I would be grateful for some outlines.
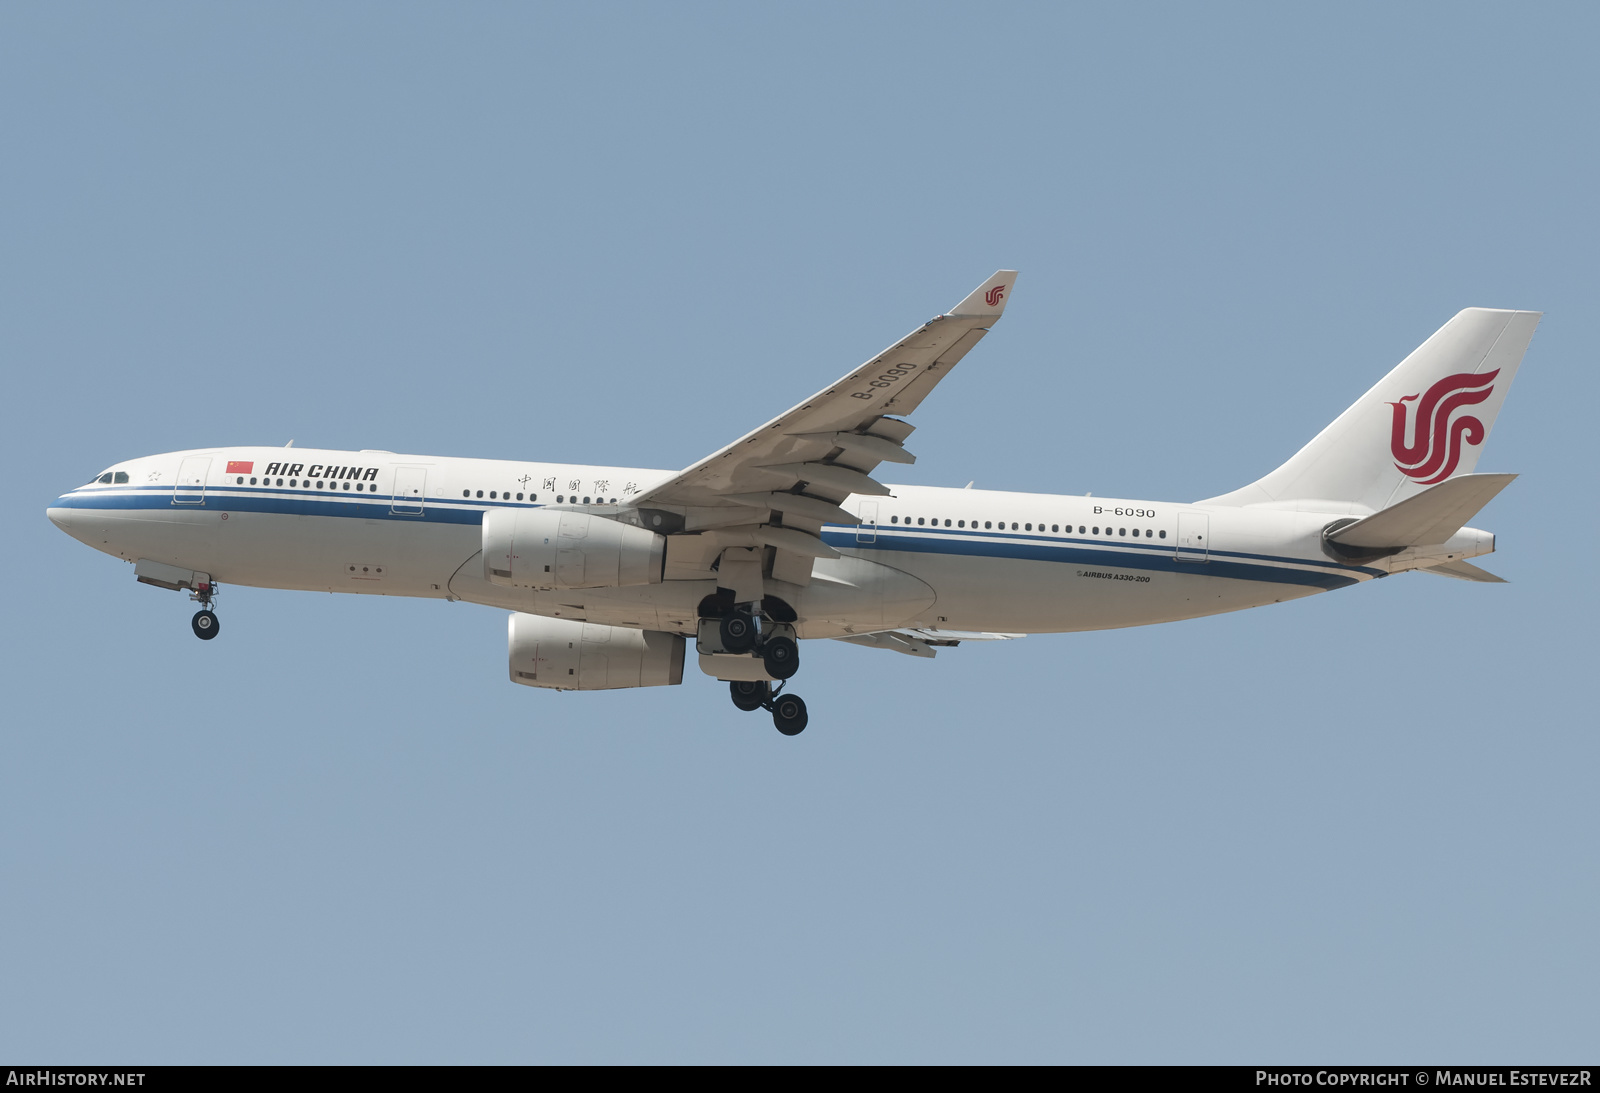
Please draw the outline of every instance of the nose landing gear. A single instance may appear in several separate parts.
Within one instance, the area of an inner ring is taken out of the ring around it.
[[[763,708],[772,714],[774,725],[779,732],[787,736],[797,735],[807,727],[808,717],[805,703],[799,696],[785,693],[774,693],[771,683],[764,681],[730,681],[730,694],[735,707],[748,713]]]
[[[202,609],[193,616],[191,624],[193,631],[197,637],[203,640],[212,640],[220,631],[220,623],[212,607],[217,591],[215,583],[200,583],[190,595],[191,600],[200,604]]]

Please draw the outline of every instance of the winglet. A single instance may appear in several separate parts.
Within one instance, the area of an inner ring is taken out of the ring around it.
[[[1017,270],[999,270],[949,312],[951,316],[973,317],[978,316],[997,318],[1002,314],[1009,298],[1017,276]]]

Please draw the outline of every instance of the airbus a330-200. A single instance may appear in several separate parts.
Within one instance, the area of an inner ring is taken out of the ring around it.
[[[1176,502],[896,485],[884,481],[883,464],[912,464],[910,416],[1002,317],[1017,274],[1000,270],[958,304],[817,394],[683,470],[255,446],[194,449],[123,461],[55,500],[47,515],[60,529],[93,548],[131,563],[141,583],[190,593],[195,635],[210,640],[220,632],[215,604],[221,585],[456,599],[508,611],[509,679],[531,687],[582,691],[680,684],[689,655],[702,673],[726,682],[739,710],[768,710],[780,732],[797,735],[809,721],[805,702],[787,687],[801,665],[800,641],[823,638],[928,658],[960,642],[1165,623],[1271,604],[1413,569],[1479,583],[1499,580],[1468,560],[1494,551],[1494,535],[1464,525],[1516,476],[1473,471],[1540,316],[1535,311],[1462,310],[1279,468],[1230,494]]]

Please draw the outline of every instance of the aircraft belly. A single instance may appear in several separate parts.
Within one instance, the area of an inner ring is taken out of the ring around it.
[[[1232,611],[1306,596],[1323,589],[1312,586],[1212,576],[1201,563],[1191,572],[936,553],[882,551],[883,560],[919,577],[936,591],[937,603],[913,621],[914,625],[955,630],[1031,633],[1086,631],[1160,623]]]
[[[297,590],[333,591],[415,596],[445,596],[445,583],[464,549],[476,549],[477,529],[458,525],[412,523],[395,520],[207,510],[104,512],[117,553],[132,560],[143,558],[209,573],[218,583]]]
[[[666,581],[658,584],[611,588],[560,590],[538,590],[499,586],[484,579],[481,551],[474,551],[448,581],[449,592],[464,601],[513,611],[614,626],[688,634],[695,632],[699,601],[716,591],[716,581]]]
[[[218,529],[221,521],[218,513],[192,510],[158,511],[107,508],[73,510],[72,534],[81,541],[112,556],[134,561],[142,557],[186,568],[208,572],[205,564],[215,561]]]
[[[464,600],[511,610],[610,625],[693,634],[701,600],[716,591],[717,580],[670,580],[657,584],[618,588],[567,590],[532,590],[503,587],[485,580],[479,552],[462,563],[448,584],[450,592]],[[845,557],[818,562],[810,584],[805,587],[767,580],[767,592],[788,602],[798,612],[797,631],[801,637],[826,637],[898,626],[925,612],[934,602],[934,592],[923,581],[875,560]]]
[[[804,587],[788,586],[779,590],[793,605],[801,618],[797,631],[805,638],[882,629],[905,624],[925,614],[936,602],[934,590],[924,581],[880,557],[865,558],[847,551],[839,558],[817,560],[810,583]]]
[[[476,550],[480,534],[475,526],[387,518],[341,517],[248,512],[233,514],[222,530],[218,567],[211,571],[220,582],[297,589],[395,595],[445,597],[450,574],[464,551]]]

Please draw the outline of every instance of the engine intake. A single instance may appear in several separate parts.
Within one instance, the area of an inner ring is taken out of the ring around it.
[[[482,527],[482,553],[486,580],[501,587],[556,589],[619,587],[661,583],[667,542],[661,534],[582,512],[540,509],[519,511],[502,509],[486,512]]]
[[[508,627],[508,652],[510,680],[518,684],[562,690],[593,690],[675,685],[682,683],[686,642],[682,636],[658,631],[645,631],[518,613],[511,614]]]

